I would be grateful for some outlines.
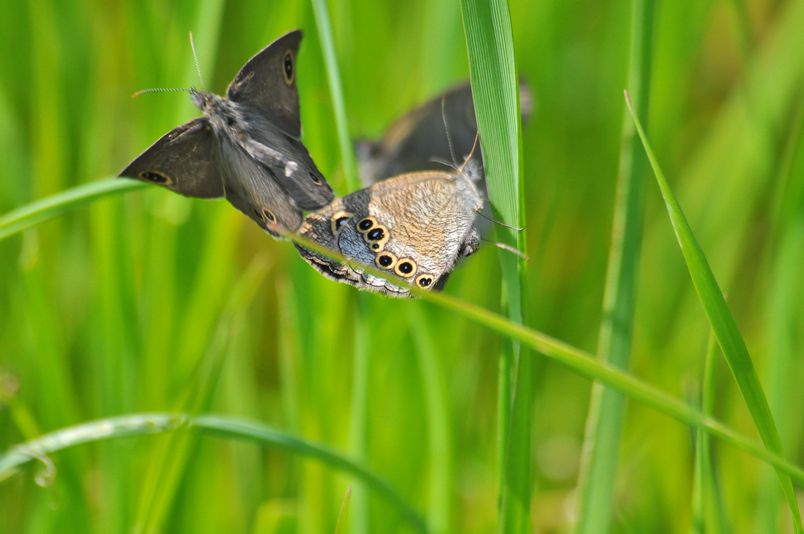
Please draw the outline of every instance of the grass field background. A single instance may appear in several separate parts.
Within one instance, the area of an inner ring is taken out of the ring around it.
[[[530,455],[513,463],[500,462],[500,359],[507,337],[427,301],[400,301],[364,294],[321,278],[286,243],[274,240],[225,202],[189,200],[153,186],[103,199],[0,242],[0,454],[19,442],[95,419],[144,411],[243,416],[323,445],[367,465],[437,532],[489,532],[498,529],[501,470],[530,473],[530,521],[535,532],[571,532],[579,522],[576,501],[582,453],[603,431],[588,423],[591,380],[534,352],[527,380],[532,389]],[[377,137],[398,115],[470,75],[460,2],[186,0],[113,2],[32,0],[6,3],[0,29],[0,213],[116,173],[163,132],[197,114],[185,94],[128,97],[143,87],[184,87],[197,82],[186,34],[192,29],[208,88],[220,94],[245,60],[279,35],[299,26],[305,31],[297,71],[305,142],[337,193],[345,195],[356,181],[343,160],[315,10],[328,5],[332,45],[339,70],[348,136]],[[705,0],[656,3],[652,21],[644,121],[660,162],[727,298],[751,354],[781,437],[785,458],[804,466],[804,274],[804,3],[800,0]],[[604,300],[618,203],[615,193],[625,151],[623,91],[629,83],[633,6],[652,2],[515,0],[509,6],[517,70],[534,92],[534,113],[521,129],[527,251],[523,306],[529,326],[591,353],[606,353]],[[267,447],[180,429],[164,434],[105,440],[46,455],[0,483],[0,532],[334,532],[406,532],[414,530],[389,500],[328,463],[299,457],[298,447]],[[694,429],[626,397],[613,454],[603,460],[615,479],[580,477],[582,488],[606,497],[605,518],[589,515],[591,532],[792,532],[791,515],[771,466],[715,438],[703,449]],[[758,442],[759,437],[743,396],[718,351],[707,349],[711,326],[688,272],[652,174],[643,161],[643,216],[636,217],[633,339],[627,366],[632,375],[698,407],[704,389],[714,417]],[[447,295],[503,314],[499,252],[488,244],[457,268],[446,287]]]

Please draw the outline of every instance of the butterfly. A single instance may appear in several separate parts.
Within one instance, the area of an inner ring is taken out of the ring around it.
[[[212,198],[223,197],[274,236],[280,237],[296,230],[302,224],[302,210],[314,210],[327,205],[335,196],[300,139],[301,128],[296,80],[296,59],[303,32],[295,30],[277,39],[251,58],[233,79],[224,97],[205,91],[189,89],[191,100],[205,116],[185,123],[168,132],[129,164],[119,175],[157,184],[189,197]]]
[[[370,291],[401,297],[410,296],[410,288],[403,281],[425,290],[441,289],[459,260],[474,253],[480,245],[480,234],[475,218],[484,208],[482,161],[477,146],[478,139],[470,88],[466,85],[450,91],[414,110],[395,123],[381,140],[358,145],[362,176],[370,185],[344,197],[335,199],[331,204],[308,215],[299,229],[299,235],[348,258],[386,272],[388,276],[381,277],[331,259],[297,244],[298,251],[311,266],[326,277]],[[460,166],[446,166],[433,160],[452,156],[455,146],[465,158]]]

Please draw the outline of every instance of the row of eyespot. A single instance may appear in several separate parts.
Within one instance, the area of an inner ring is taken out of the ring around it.
[[[409,278],[414,275],[417,267],[415,262],[411,259],[406,258],[398,259],[395,255],[388,251],[384,251],[375,256],[375,264],[379,267],[388,270],[392,270],[399,276],[405,278]],[[420,274],[415,279],[415,284],[423,288],[429,287],[433,282],[433,277],[428,274]]]
[[[385,270],[393,270],[395,274],[403,278],[410,278],[415,274],[417,267],[415,261],[407,258],[399,259],[391,252],[382,250],[389,239],[389,233],[385,227],[379,224],[373,216],[367,216],[360,220],[356,226],[358,231],[369,245],[377,254],[375,258],[375,264]],[[333,233],[337,234],[345,223],[352,217],[351,213],[344,211],[338,211],[332,218],[331,224]],[[426,274],[421,274],[415,278],[415,284],[423,288],[431,286],[434,280],[432,275]]]
[[[415,274],[417,267],[414,260],[407,258],[398,259],[393,253],[383,250],[385,244],[388,240],[389,236],[386,228],[378,223],[375,218],[371,216],[367,216],[357,223],[357,228],[372,249],[379,252],[375,257],[375,264],[379,267],[386,270],[392,270],[399,276],[405,278],[410,278]],[[415,278],[415,284],[423,288],[429,287],[433,282],[433,277],[428,274],[421,274]]]
[[[357,223],[357,229],[363,238],[373,251],[378,252],[382,251],[390,236],[386,227],[378,223],[376,219],[372,216],[366,216]]]

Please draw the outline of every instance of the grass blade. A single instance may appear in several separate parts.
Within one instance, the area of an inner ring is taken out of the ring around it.
[[[513,49],[513,39],[508,3],[504,0],[462,0],[461,5],[475,108],[483,155],[489,198],[494,215],[511,227],[524,227],[524,195],[522,179],[521,137],[518,81]],[[516,341],[507,342],[500,360],[498,395],[498,463],[500,471],[499,528],[506,532],[527,532],[531,530],[530,509],[532,479],[531,466],[532,391],[533,355],[524,354]],[[516,323],[525,323],[523,300],[526,268],[524,260],[502,252],[500,256],[503,278],[503,301],[510,319]],[[525,232],[499,227],[496,234],[501,242],[522,252],[525,258]]]
[[[695,464],[693,495],[693,521],[691,532],[698,534],[718,534],[730,531],[726,521],[726,517],[719,491],[715,472],[709,434],[696,429]],[[710,332],[704,364],[701,391],[701,410],[704,415],[710,416],[713,411],[715,395],[716,377],[715,369],[717,354],[717,345],[714,334]]]
[[[427,417],[427,429],[430,458],[430,502],[428,518],[429,529],[433,534],[453,532],[451,502],[451,482],[454,476],[449,411],[443,368],[443,355],[439,353],[430,323],[426,319],[422,307],[409,308],[409,322],[416,349],[416,354],[422,377]]]
[[[760,434],[763,443],[773,452],[782,453],[781,440],[748,350],[705,256],[652,151],[638,117],[634,112],[631,102],[626,93],[626,102],[655,175],[669,214],[680,247],[696,290],[707,314],[722,351]],[[789,476],[777,469],[783,492],[790,508],[796,532],[803,532],[795,491]]]
[[[249,306],[265,274],[263,262],[257,257],[245,271],[233,287],[216,323],[209,326],[208,346],[196,354],[196,375],[185,392],[186,397],[182,402],[182,410],[192,416],[210,409],[213,397],[218,388],[226,358],[230,353],[236,336],[235,325],[249,313]],[[148,471],[141,492],[141,501],[137,527],[138,532],[151,532],[163,529],[170,516],[170,511],[176,499],[176,494],[188,468],[193,451],[197,450],[197,437],[194,433],[176,432],[170,434],[151,454]],[[222,246],[209,249],[218,252]],[[208,282],[202,287],[211,287]]]
[[[356,164],[348,124],[340,75],[336,57],[331,23],[326,0],[311,0],[322,52],[336,124],[338,140],[347,189],[352,192],[359,187]],[[366,455],[368,447],[367,421],[368,417],[368,393],[370,381],[369,331],[363,316],[367,304],[364,295],[357,295],[355,304],[357,312],[354,319],[354,334],[355,338],[353,372],[350,437],[350,451],[362,460]],[[350,526],[353,532],[364,532],[369,530],[369,514],[366,496],[362,488],[358,487],[352,491],[352,510]]]
[[[426,292],[413,287],[412,291],[418,296],[429,302],[505,336],[519,341],[533,350],[553,359],[587,377],[601,382],[623,393],[630,398],[653,408],[688,425],[703,429],[736,447],[768,463],[804,484],[804,470],[770,449],[760,446],[726,426],[695,409],[629,374],[599,361],[590,354],[540,332],[509,320],[488,310],[444,294]],[[322,254],[332,256],[345,263],[349,261],[314,243],[299,240],[303,246]],[[375,275],[383,274],[369,266],[365,269]],[[69,200],[73,202],[82,202],[81,198]]]
[[[633,123],[628,118],[627,111],[623,110],[622,141],[620,165],[606,285],[604,292],[603,313],[597,354],[613,366],[627,369],[630,353],[636,298],[635,294],[643,227],[645,158],[636,139]],[[624,408],[622,395],[595,382],[592,389],[578,487],[578,518],[576,533],[606,532],[609,526],[617,468]],[[653,45],[653,17],[655,4],[654,0],[633,0],[631,4],[630,87],[642,117],[648,117],[650,96],[651,60]]]
[[[283,432],[265,424],[240,418],[213,415],[189,416],[181,414],[145,413],[101,419],[77,425],[47,434],[35,440],[16,446],[0,457],[0,480],[6,479],[21,466],[29,462],[77,445],[117,438],[150,435],[187,429],[200,430],[203,434],[223,436],[227,438],[251,441],[263,446],[274,446],[294,454],[317,460],[332,468],[347,472],[363,482],[365,486],[384,498],[396,508],[404,519],[418,531],[426,531],[425,524],[417,512],[385,481],[367,467],[325,446]]]
[[[799,359],[796,340],[804,330],[804,318],[801,313],[801,304],[804,300],[804,287],[799,269],[804,262],[804,172],[794,166],[798,155],[804,148],[804,98],[800,97],[791,116],[790,128],[780,160],[774,204],[773,229],[771,233],[775,238],[771,249],[769,270],[770,282],[765,311],[768,337],[767,363],[764,370],[769,394],[769,403],[778,423],[783,445],[786,450],[797,450],[802,436],[799,407],[802,397],[799,386],[803,374],[794,372]],[[759,512],[755,529],[759,531],[773,531],[779,529],[779,512],[783,506],[778,484],[768,472],[761,482]]]
[[[348,124],[341,81],[335,51],[329,14],[327,7],[326,0],[311,0],[326,70],[331,99],[335,116],[338,140],[345,177],[345,184],[348,191],[356,190],[359,186],[356,169],[356,164]]]
[[[28,204],[5,214],[0,219],[0,241],[34,226],[104,197],[133,190],[144,188],[146,184],[133,180],[125,180],[112,178],[93,182],[72,188],[62,192]]]
[[[351,487],[348,487],[344,495],[342,503],[336,521],[334,530],[334,534],[339,534],[343,533],[342,526],[347,521],[350,501],[352,492]]]

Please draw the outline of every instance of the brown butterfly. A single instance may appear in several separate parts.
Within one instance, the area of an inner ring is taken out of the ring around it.
[[[477,136],[471,93],[467,85],[450,91],[407,114],[393,125],[381,141],[359,144],[362,178],[372,185],[348,195],[309,215],[299,229],[300,235],[351,259],[388,273],[388,277],[378,277],[362,269],[343,264],[301,246],[297,246],[303,258],[324,276],[367,290],[394,296],[409,296],[409,288],[398,281],[405,281],[424,289],[440,289],[460,259],[477,251],[481,237],[475,223],[477,214],[483,209],[483,172],[479,150],[475,150]],[[465,159],[461,166],[450,166],[436,160],[452,157],[453,147],[458,147]]]
[[[249,60],[230,84],[225,97],[194,89],[189,90],[193,102],[205,115],[172,129],[127,166],[119,175],[155,183],[187,196],[206,198],[223,197],[273,235],[278,236],[297,230],[302,221],[302,210],[318,209],[330,202],[334,194],[300,140],[301,130],[296,82],[296,59],[302,34],[299,29],[279,38]]]

